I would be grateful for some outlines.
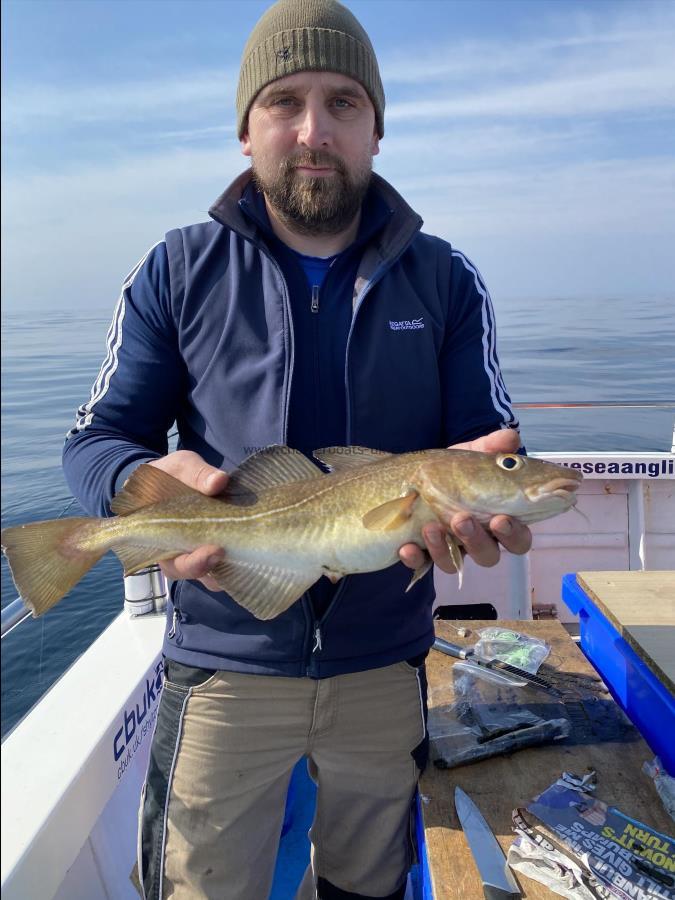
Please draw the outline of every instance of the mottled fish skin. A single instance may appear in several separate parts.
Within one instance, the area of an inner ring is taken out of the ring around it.
[[[125,514],[109,519],[60,520],[67,529],[61,536],[53,523],[55,556],[36,581],[25,569],[22,541],[45,522],[3,531],[3,543],[18,587],[37,615],[46,610],[39,589],[49,595],[48,608],[83,575],[68,570],[69,562],[87,560],[85,571],[110,548],[120,557],[127,573],[209,543],[225,548],[227,560],[212,572],[221,587],[259,618],[269,618],[282,612],[324,574],[334,581],[346,574],[380,570],[397,562],[399,547],[411,541],[423,546],[422,527],[433,520],[447,524],[455,512],[467,511],[486,524],[494,514],[505,513],[530,524],[573,507],[580,474],[553,464],[516,455],[439,449],[400,454],[385,454],[361,448],[334,448],[316,453],[336,469],[327,476],[290,448],[269,448],[246,461],[232,476],[230,495],[213,499],[190,489],[154,467],[139,466],[112,505]],[[39,542],[42,554],[48,553],[44,535]]]

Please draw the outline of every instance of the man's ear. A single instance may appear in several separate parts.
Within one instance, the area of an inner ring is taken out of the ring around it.
[[[372,141],[371,146],[371,151],[373,156],[378,155],[380,151],[380,147],[379,145],[380,139],[376,129],[374,129]]]
[[[240,139],[240,145],[241,151],[244,156],[251,157],[251,145],[248,130],[247,128]]]

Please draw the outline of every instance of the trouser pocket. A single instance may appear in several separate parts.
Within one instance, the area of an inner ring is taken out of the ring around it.
[[[143,888],[145,900],[160,900],[162,893],[163,863],[166,833],[166,823],[171,779],[180,741],[183,715],[191,690],[173,684],[165,678],[158,714],[156,727],[151,747],[148,772],[143,792],[139,818],[139,840],[138,855],[139,877]]]
[[[194,688],[202,685],[212,678],[217,670],[198,667],[192,667],[168,658],[164,658],[164,677],[166,681],[178,688]]]

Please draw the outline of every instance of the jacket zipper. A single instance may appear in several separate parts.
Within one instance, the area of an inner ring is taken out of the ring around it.
[[[168,639],[175,639],[177,645],[182,645],[182,633],[180,627],[182,620],[182,615],[180,607],[180,593],[182,589],[182,582],[176,585],[172,602],[173,606],[172,621],[170,629],[167,635]]]
[[[312,653],[322,650],[322,643],[321,628],[319,623],[315,623],[314,638],[314,645],[312,649]]]
[[[172,618],[172,623],[171,628],[167,636],[170,639],[174,638],[176,631],[179,616],[178,615],[178,611],[174,607]]]
[[[313,619],[312,624],[312,636],[313,644],[307,661],[306,670],[307,676],[311,675],[313,660],[316,653],[323,650],[323,643],[325,636],[325,625],[345,589],[348,576],[344,576],[341,581],[333,598],[322,618],[318,620]]]
[[[283,409],[283,444],[287,444],[288,432],[288,415],[294,365],[294,335],[291,308],[288,296],[288,287],[281,268],[272,255],[261,245],[256,243],[257,247],[268,259],[278,274],[282,288],[282,301],[288,325],[290,344],[290,357],[287,376],[287,384]],[[309,595],[306,591],[301,601],[306,619],[310,626],[314,625],[316,630],[317,624],[314,620]],[[313,286],[313,296],[315,287],[317,287],[316,312],[318,312],[318,286]],[[319,629],[319,638],[322,636]],[[312,311],[315,311],[312,304]]]
[[[314,394],[315,428],[317,436],[320,432],[321,408],[320,392],[321,390],[321,364],[319,347],[320,337],[319,322],[318,318],[319,310],[319,298],[320,286],[315,284],[311,288],[311,297],[312,327],[314,370],[314,383],[312,387]]]
[[[283,421],[282,425],[283,431],[283,444],[287,444],[288,414],[294,365],[294,334],[290,302],[288,296],[288,287],[281,268],[277,262],[264,245],[256,241],[250,242],[269,260],[277,273],[282,287],[282,302],[288,327],[290,353],[287,374],[287,382],[285,394],[283,401]]]

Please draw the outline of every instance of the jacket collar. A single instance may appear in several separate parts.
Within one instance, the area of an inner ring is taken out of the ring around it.
[[[389,219],[374,239],[377,256],[382,263],[398,257],[422,226],[422,220],[391,185],[377,174],[373,172],[371,186],[391,212]],[[255,242],[258,230],[255,219],[244,213],[239,203],[251,180],[250,169],[239,175],[209,209],[209,215],[217,222],[232,229],[246,239]]]

